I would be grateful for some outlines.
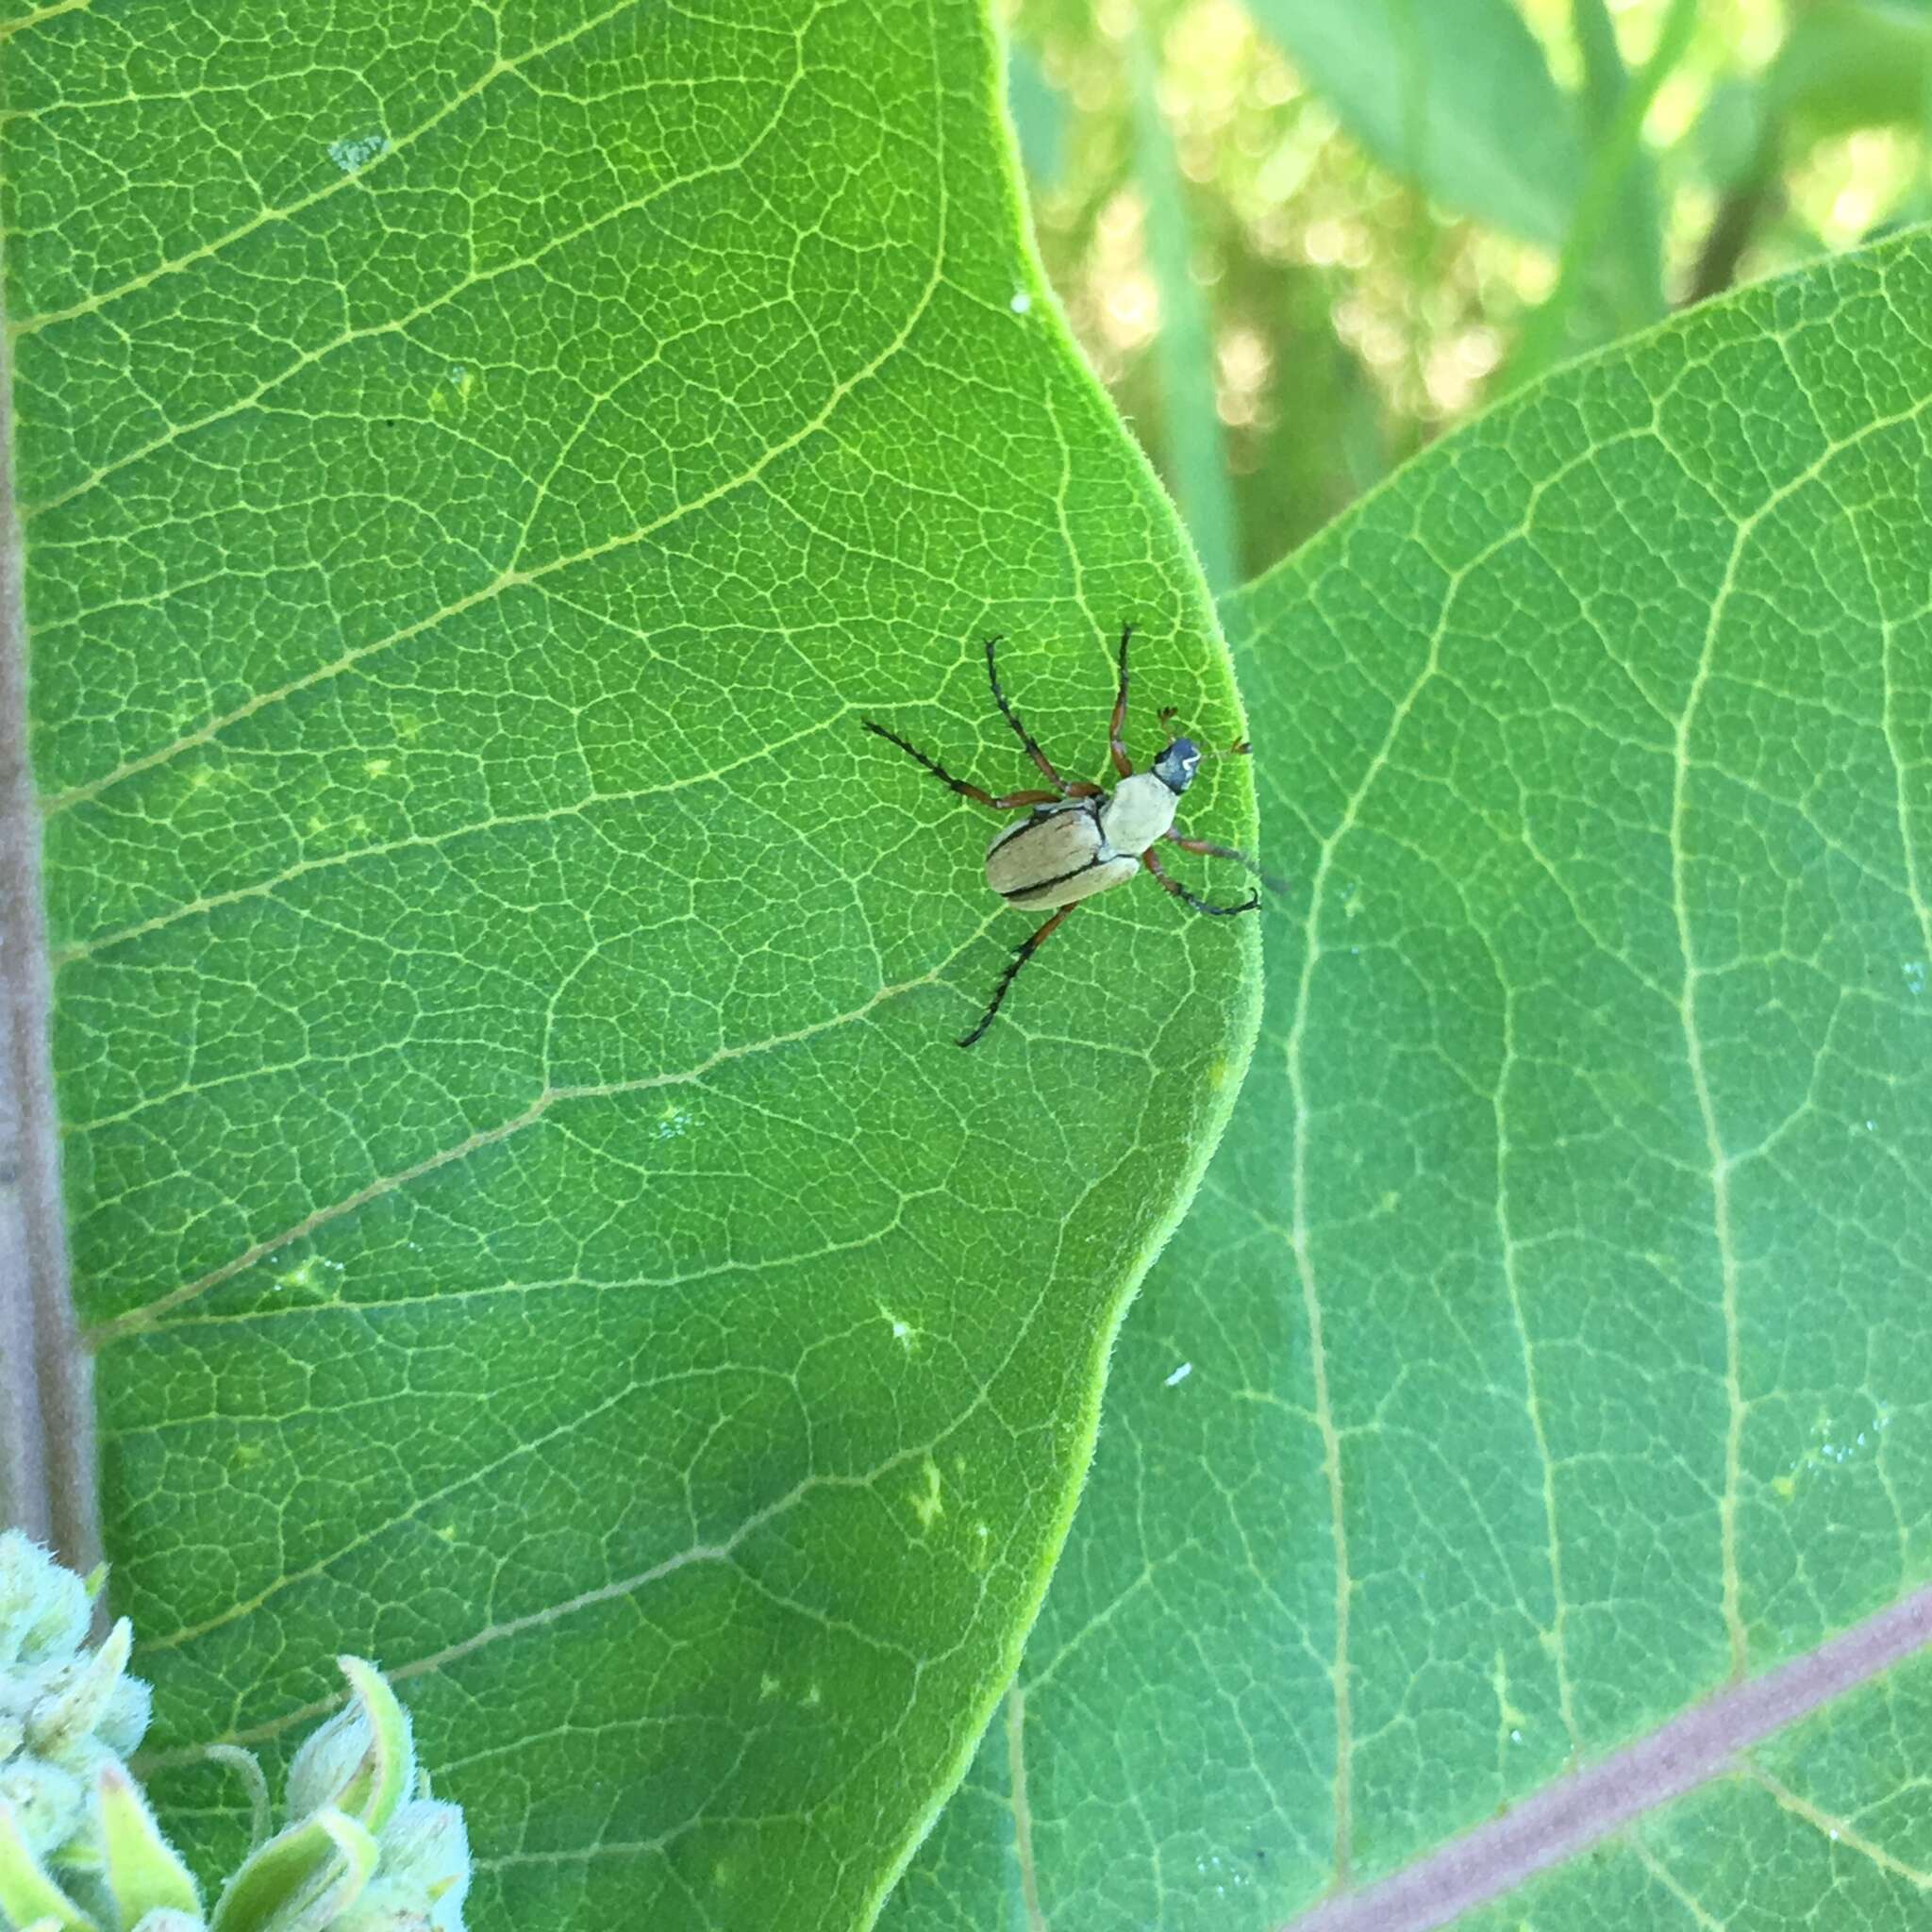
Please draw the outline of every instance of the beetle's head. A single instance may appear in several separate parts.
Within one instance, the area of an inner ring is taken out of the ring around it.
[[[1171,741],[1155,760],[1152,767],[1153,774],[1176,795],[1183,794],[1194,778],[1201,758],[1200,748],[1191,740],[1184,737]]]

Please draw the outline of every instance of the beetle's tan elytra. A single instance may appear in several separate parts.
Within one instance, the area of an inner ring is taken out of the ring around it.
[[[1108,733],[1109,755],[1119,781],[1111,792],[1086,781],[1063,779],[1023,724],[1001,688],[994,658],[1000,637],[988,638],[985,647],[991,696],[1053,790],[1022,790],[996,795],[958,778],[899,735],[868,718],[863,727],[899,747],[958,794],[996,810],[1025,810],[1027,817],[1000,830],[986,854],[986,878],[991,889],[1017,908],[1052,910],[1051,917],[1016,949],[982,1017],[958,1044],[969,1048],[986,1033],[1020,971],[1079,902],[1122,883],[1144,868],[1173,895],[1199,913],[1224,916],[1258,909],[1258,893],[1228,906],[1201,900],[1164,871],[1152,848],[1164,840],[1181,849],[1239,863],[1273,890],[1284,889],[1240,851],[1184,835],[1174,824],[1179,800],[1195,776],[1203,753],[1186,737],[1171,739],[1147,772],[1136,774],[1124,741],[1128,700],[1128,649],[1135,626],[1124,625],[1119,644],[1119,684]],[[1252,748],[1243,741],[1230,750],[1245,756]],[[1175,715],[1170,708],[1158,714],[1163,727]]]

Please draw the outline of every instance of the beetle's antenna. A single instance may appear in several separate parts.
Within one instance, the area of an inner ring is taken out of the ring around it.
[[[1251,741],[1243,739],[1225,750],[1209,750],[1203,753],[1206,758],[1222,758],[1239,756],[1251,756],[1253,749]],[[1157,715],[1158,723],[1165,731],[1179,715],[1178,707],[1167,707]]]
[[[1124,740],[1128,703],[1129,681],[1128,652],[1135,627],[1131,621],[1124,624],[1119,642],[1117,695],[1109,724],[1109,752],[1116,774],[1122,777],[1133,775],[1134,768]]]
[[[1018,946],[997,983],[992,998],[979,1021],[958,1043],[962,1048],[971,1047],[986,1033],[1005,1000],[1016,976],[1048,937],[1061,924],[1074,907],[1069,904],[1061,908],[1031,936]]]

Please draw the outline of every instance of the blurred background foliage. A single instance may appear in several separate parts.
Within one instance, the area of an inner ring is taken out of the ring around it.
[[[1419,446],[1554,362],[1656,321],[1669,309],[1932,214],[1932,0],[1008,0],[1009,92],[1044,261],[1087,354],[1169,482],[1217,593],[1274,564]]]

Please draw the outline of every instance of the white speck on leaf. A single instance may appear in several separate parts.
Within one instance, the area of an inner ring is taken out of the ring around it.
[[[1910,960],[1904,962],[1903,973],[1908,991],[1915,995],[1924,993],[1927,981],[1927,962],[1919,960]]]
[[[332,142],[328,149],[330,158],[344,175],[353,175],[387,150],[389,143],[386,136],[378,133],[357,138],[344,138]]]
[[[1015,292],[1011,299],[1010,306],[1012,312],[1018,315],[1026,315],[1032,307],[1032,299],[1029,292],[1023,290]]]
[[[1174,1369],[1173,1373],[1165,1378],[1163,1386],[1171,1388],[1176,1386],[1191,1374],[1193,1365],[1191,1361],[1185,1361]]]

